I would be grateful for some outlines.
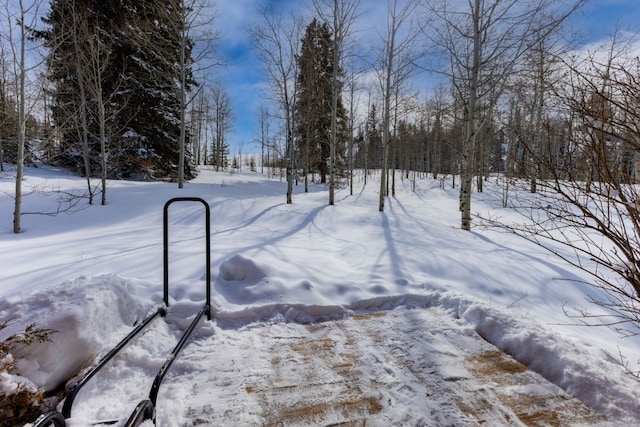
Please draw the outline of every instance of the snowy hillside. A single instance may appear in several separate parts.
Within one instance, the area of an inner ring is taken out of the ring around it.
[[[332,401],[316,402],[311,419],[298,413],[298,424],[330,425],[360,419],[371,425],[530,425],[507,401],[516,395],[575,397],[608,419],[609,423],[585,409],[581,418],[556,408],[558,419],[582,425],[618,425],[640,420],[640,381],[624,371],[621,360],[633,371],[640,371],[640,337],[622,339],[609,329],[575,326],[562,310],[589,308],[586,298],[598,291],[579,282],[588,277],[534,245],[509,234],[477,227],[470,232],[459,230],[458,193],[448,182],[420,179],[415,192],[397,176],[397,197],[389,199],[384,213],[378,213],[376,175],[364,186],[360,176],[351,197],[347,188],[337,191],[335,206],[328,206],[326,187],[317,185],[306,195],[296,186],[293,205],[284,204],[285,183],[258,173],[220,173],[204,170],[180,191],[175,184],[110,181],[107,206],[81,204],[56,216],[24,215],[22,234],[11,234],[13,170],[0,174],[0,322],[12,320],[0,339],[32,323],[57,330],[50,343],[34,345],[19,354],[18,375],[0,379],[5,391],[16,378],[51,390],[92,362],[126,335],[134,324],[162,304],[162,218],[164,202],[176,196],[203,197],[211,208],[211,258],[213,322],[203,321],[171,370],[160,392],[157,425],[274,425],[302,400],[343,393],[348,409]],[[170,270],[170,312],[119,356],[78,396],[69,425],[82,426],[92,420],[123,419],[148,392],[153,376],[205,299],[204,210],[199,203],[178,203],[169,208]],[[82,193],[84,180],[56,169],[28,167],[23,187],[36,191],[25,197],[23,212],[55,211],[58,196],[45,191]],[[480,355],[493,354],[491,349],[503,351],[542,377],[525,383],[486,385],[473,365]],[[474,194],[472,210],[509,219],[513,212],[503,209],[493,180],[484,194]],[[465,410],[461,402],[479,399],[504,403],[487,409]],[[334,370],[324,370],[321,360],[329,360]],[[316,395],[303,397],[305,387]],[[349,366],[348,374],[334,367]],[[278,413],[265,411],[277,405]]]

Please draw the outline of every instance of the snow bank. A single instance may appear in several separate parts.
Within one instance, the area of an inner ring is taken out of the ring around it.
[[[10,325],[2,333],[2,338],[22,330],[31,323],[37,323],[38,327],[52,329],[57,331],[50,336],[51,342],[31,345],[27,348],[13,352],[18,361],[16,374],[27,378],[36,385],[47,390],[53,389],[77,373],[84,367],[91,364],[97,355],[117,337],[125,335],[136,321],[146,314],[152,304],[148,299],[143,300],[137,296],[137,288],[145,285],[113,275],[103,275],[89,278],[82,277],[59,285],[33,292],[27,295],[17,295],[6,298],[0,298],[0,322],[9,321]]]
[[[604,415],[619,420],[637,421],[640,417],[640,406],[637,399],[638,380],[625,371],[619,361],[602,351],[570,340],[551,331],[535,320],[514,316],[512,312],[491,307],[475,299],[452,292],[438,293],[433,294],[432,304],[452,310],[458,318],[472,325],[480,336],[531,369]]]

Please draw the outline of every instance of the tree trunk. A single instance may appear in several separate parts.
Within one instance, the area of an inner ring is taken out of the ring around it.
[[[392,73],[394,60],[396,32],[394,28],[388,35],[390,38],[386,46],[386,56],[384,90],[383,123],[382,145],[383,151],[383,155],[381,175],[381,182],[379,200],[379,211],[384,212],[384,199],[388,194],[388,183],[386,177],[388,170],[388,153],[389,137],[390,117],[392,82]],[[395,19],[395,14],[392,18]]]
[[[384,204],[385,198],[387,194],[386,192],[387,186],[386,182],[387,168],[388,150],[388,146],[385,144],[383,147],[383,155],[381,172],[380,183],[379,206],[379,211],[382,212],[384,211]]]
[[[78,38],[78,23],[75,15],[73,18],[73,28],[72,26],[74,47],[77,59],[75,67],[78,81],[79,96],[80,102],[79,115],[80,122],[79,137],[82,148],[82,154],[85,176],[87,184],[89,197],[89,204],[93,204],[93,190],[91,184],[91,170],[89,146],[89,135],[87,117],[87,98],[85,76],[83,66],[87,64],[82,64],[80,58],[84,57]]]
[[[329,177],[329,205],[334,205],[335,201],[334,189],[335,185],[336,150],[337,138],[337,116],[338,98],[339,94],[338,89],[338,74],[342,42],[342,31],[339,30],[344,23],[342,22],[338,12],[338,0],[334,0],[333,24],[334,32],[333,66],[332,69],[332,98],[330,132],[330,154]]]
[[[466,127],[465,144],[463,148],[463,166],[460,191],[461,229],[466,230],[471,230],[471,203],[472,181],[474,173],[477,132],[476,112],[477,108],[477,97],[480,65],[480,50],[482,46],[481,35],[479,25],[481,0],[475,0],[475,8],[473,11],[473,64],[472,62],[469,96],[466,120]]]
[[[180,111],[179,151],[178,174],[178,188],[182,189],[184,185],[185,147],[186,141],[186,70],[187,66],[186,61],[186,37],[184,33],[180,36],[180,85],[179,89]]]
[[[26,71],[25,66],[25,57],[26,29],[24,20],[25,16],[22,0],[19,2],[21,17],[20,22],[21,38],[20,45],[19,74],[19,86],[18,127],[18,136],[16,181],[13,223],[13,233],[20,233],[21,227],[22,182],[24,173],[24,155],[26,126],[25,97],[25,77]]]
[[[98,86],[96,91],[98,112],[100,145],[101,157],[101,184],[102,188],[101,195],[101,206],[106,204],[107,174],[107,164],[106,141],[106,117],[105,106],[102,97],[102,86],[100,81],[97,81]]]

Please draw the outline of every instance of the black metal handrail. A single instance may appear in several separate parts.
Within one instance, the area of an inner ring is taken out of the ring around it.
[[[60,413],[56,411],[51,411],[53,412],[46,413],[39,416],[37,420],[33,423],[33,427],[43,427],[51,425],[55,427],[66,427],[66,422],[64,416]]]
[[[163,213],[163,243],[164,251],[163,264],[164,268],[163,275],[163,294],[165,306],[169,307],[169,274],[168,267],[169,263],[168,246],[168,207],[175,202],[193,201],[202,203],[205,207],[206,233],[206,302],[180,340],[156,376],[148,398],[138,404],[134,412],[127,422],[126,427],[137,426],[147,419],[153,419],[155,424],[155,410],[157,395],[161,384],[167,372],[174,360],[182,349],[201,318],[206,313],[207,319],[211,321],[211,270],[210,266],[211,252],[210,236],[211,232],[210,222],[210,208],[206,201],[197,197],[177,197],[165,202]],[[34,427],[43,427],[51,424],[55,427],[65,427],[65,419],[70,418],[73,403],[81,388],[144,328],[154,319],[159,316],[164,317],[166,313],[166,308],[160,308],[145,319],[111,350],[72,387],[63,404],[62,412],[53,411],[42,415],[34,422]]]
[[[149,397],[155,408],[159,388],[168,370],[179,353],[182,349],[201,318],[206,312],[209,316],[210,310],[209,305],[205,304],[198,313],[176,346],[159,371],[155,379],[150,392]]]
[[[206,234],[206,305],[210,307],[211,301],[211,270],[210,265],[211,254],[210,233],[211,229],[210,222],[210,209],[208,203],[201,198],[195,197],[177,197],[169,200],[165,203],[163,211],[163,245],[164,249],[163,264],[164,268],[163,275],[164,280],[163,284],[164,300],[166,306],[169,307],[169,272],[168,227],[168,210],[170,205],[176,202],[183,202],[188,201],[199,202],[203,204],[205,208]],[[208,316],[208,320],[211,320],[211,310],[209,310]]]
[[[164,378],[168,370],[184,346],[200,320],[205,313],[210,317],[210,306],[206,303],[197,314],[175,347],[158,372],[155,378],[149,394],[149,399],[140,402],[131,416],[125,425],[128,426],[136,426],[135,421],[142,417],[141,421],[148,419],[152,419],[155,425],[155,411],[158,392]],[[141,413],[141,407],[147,407],[150,402],[152,411],[145,410],[144,413]]]
[[[124,427],[136,427],[142,424],[145,420],[150,419],[155,420],[155,409],[153,404],[150,400],[146,399],[138,404],[130,417],[124,425]]]
[[[166,313],[165,308],[159,308],[158,310],[146,318],[101,359],[99,363],[93,367],[87,374],[73,386],[65,399],[62,410],[62,415],[66,418],[70,418],[72,406],[76,396],[84,385],[107,363],[138,334],[144,328],[154,319],[159,316],[164,317]]]

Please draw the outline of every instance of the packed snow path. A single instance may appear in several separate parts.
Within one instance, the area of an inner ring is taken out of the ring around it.
[[[426,309],[398,307],[390,311],[373,311],[336,320],[303,324],[280,321],[250,323],[238,328],[215,324],[201,324],[202,331],[184,351],[159,393],[157,423],[164,426],[193,425],[294,426],[318,425],[379,426],[399,425],[416,426],[532,426],[609,425],[602,416],[482,339],[471,326],[439,308]],[[120,376],[130,381],[148,362],[138,363],[145,350],[134,345],[117,364]],[[84,406],[95,409],[113,384],[103,383],[93,402],[78,402],[77,408]],[[113,399],[108,398],[109,407],[99,410],[104,419],[129,413],[113,406]],[[149,333],[156,338],[163,336],[165,345],[173,339],[159,323]],[[89,419],[79,411],[80,417],[72,418],[69,425],[82,425]],[[117,388],[112,393],[123,395],[123,389]],[[186,404],[176,406],[177,396]],[[139,389],[148,390],[141,380]],[[135,404],[132,394],[130,404]]]
[[[358,315],[340,320],[309,324],[279,323],[248,325],[239,330],[221,330],[201,345],[191,347],[185,357],[211,360],[211,367],[204,375],[204,381],[197,385],[198,376],[186,375],[165,391],[167,397],[191,384],[192,406],[185,408],[184,417],[194,424],[217,425],[375,425],[469,426],[485,423],[496,426],[537,425],[602,425],[604,420],[590,409],[483,340],[473,329],[439,310],[399,308],[395,310]],[[159,413],[159,420],[170,415]]]

